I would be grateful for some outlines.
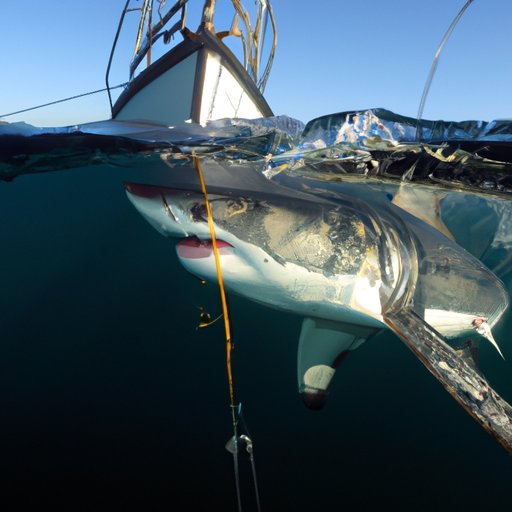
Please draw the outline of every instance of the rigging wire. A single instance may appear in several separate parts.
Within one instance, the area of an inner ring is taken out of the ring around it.
[[[111,87],[107,87],[100,89],[84,93],[69,97],[46,103],[24,109],[9,113],[0,115],[0,118],[7,117],[18,114],[34,110],[45,107],[64,102],[68,101],[82,97],[95,94],[109,90],[125,87],[129,83],[127,82]]]
[[[144,27],[146,23],[146,19],[151,8],[150,0],[145,0],[141,8],[141,15],[139,20],[139,24],[136,39],[134,53],[133,58],[135,58],[141,47]]]
[[[431,68],[425,84],[419,107],[417,116],[416,131],[416,138],[417,142],[421,142],[421,126],[420,126],[426,100],[434,75],[436,71],[439,58],[442,50],[458,22],[466,10],[473,1],[474,0],[467,0],[467,1],[452,22],[441,41],[435,54]]]
[[[267,59],[267,63],[263,72],[260,77],[259,81],[257,85],[262,93],[265,91],[266,84],[269,77],[270,71],[272,67],[276,49],[277,43],[277,29],[273,12],[270,2],[266,0],[266,12],[264,34],[265,38],[268,22],[270,20],[272,28],[272,40],[271,47],[269,55]]]
[[[239,412],[239,417],[245,430],[247,434],[239,437],[246,442],[246,449],[249,455],[251,466],[256,499],[257,511],[261,512],[261,508],[259,494],[257,477],[253,449],[252,437],[251,437],[244,418],[241,405],[240,403]]]

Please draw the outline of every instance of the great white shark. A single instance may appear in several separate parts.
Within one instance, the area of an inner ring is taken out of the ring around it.
[[[450,342],[484,337],[503,355],[491,332],[508,306],[508,294],[502,282],[476,258],[462,248],[447,234],[367,188],[345,186],[337,190],[307,185],[289,186],[285,179],[280,183],[268,180],[254,164],[236,165],[212,160],[204,164],[208,193],[224,284],[229,291],[270,307],[299,315],[304,318],[298,344],[297,370],[299,391],[307,407],[320,410],[328,395],[329,385],[338,366],[348,353],[384,329],[391,328],[418,356],[459,402],[508,449],[512,449],[512,410],[489,386],[472,361],[458,357]],[[176,248],[179,260],[186,270],[204,280],[217,281],[217,275],[204,195],[193,168],[185,166],[174,170],[173,177],[163,184],[125,183],[129,199],[146,220],[163,235],[179,239]],[[486,417],[492,407],[500,409],[501,424],[490,427]],[[503,428],[503,416],[509,423]]]

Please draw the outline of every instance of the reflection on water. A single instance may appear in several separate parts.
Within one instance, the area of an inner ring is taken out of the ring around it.
[[[223,446],[231,434],[225,366],[224,341],[221,323],[197,332],[197,305],[218,312],[217,291],[186,274],[177,263],[172,242],[153,231],[130,205],[122,187],[123,181],[141,179],[140,172],[101,167],[23,177],[0,185],[2,251],[0,347],[2,480],[8,493],[16,494],[21,502],[89,502],[97,509],[135,501],[158,510],[181,506],[192,510],[235,509],[232,459]],[[449,504],[497,506],[508,502],[509,456],[450,397],[394,335],[383,334],[352,353],[333,383],[330,400],[322,412],[307,411],[296,394],[295,356],[300,320],[239,299],[230,302],[236,348],[234,354],[235,383],[254,442],[262,505],[265,510],[329,509],[341,505],[366,507],[382,501],[410,507],[419,502],[441,509]],[[481,364],[496,389],[510,402],[512,393],[508,361],[502,362],[490,346],[481,346]],[[243,489],[247,510],[253,510],[249,465],[241,462]],[[509,318],[494,333],[510,359]]]

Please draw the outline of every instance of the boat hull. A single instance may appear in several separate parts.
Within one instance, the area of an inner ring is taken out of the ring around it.
[[[195,33],[184,30],[183,34],[185,39],[134,78],[123,92],[113,107],[113,118],[117,120],[142,121],[168,125],[189,121],[205,125],[210,121],[225,118],[241,118],[252,119],[274,115],[265,99],[246,71],[233,54],[216,36],[206,31]]]

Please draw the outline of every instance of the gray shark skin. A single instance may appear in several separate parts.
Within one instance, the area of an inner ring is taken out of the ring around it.
[[[227,290],[270,307],[299,315],[304,318],[298,346],[297,370],[299,391],[307,407],[318,410],[324,405],[335,370],[346,355],[383,329],[392,329],[420,359],[458,402],[508,450],[512,452],[512,408],[494,392],[472,361],[462,359],[451,345],[458,340],[483,336],[501,352],[491,333],[508,306],[508,295],[501,281],[476,258],[431,225],[366,189],[342,187],[340,191],[305,186],[299,179],[292,187],[263,179],[256,166],[247,166],[241,175],[239,167],[229,180],[230,167],[213,162],[205,162],[207,187],[224,284]],[[152,226],[164,235],[178,239],[177,252],[180,262],[187,271],[203,279],[216,282],[217,276],[204,198],[191,168],[185,181],[181,175],[174,180],[180,187],[152,185],[129,183],[125,185],[128,198]],[[244,189],[243,182],[252,184]]]

